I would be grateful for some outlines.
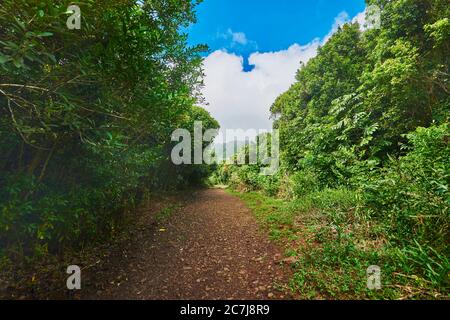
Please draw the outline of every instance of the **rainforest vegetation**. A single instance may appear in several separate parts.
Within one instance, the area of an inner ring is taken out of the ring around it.
[[[171,134],[177,128],[193,128],[194,121],[203,121],[204,128],[218,128],[218,123],[203,109],[196,106],[196,89],[201,84],[200,54],[205,47],[188,47],[180,28],[194,22],[193,8],[196,4],[188,1],[147,1],[141,6],[132,1],[85,1],[80,4],[82,15],[82,29],[69,30],[65,23],[73,12],[67,12],[70,1],[52,1],[8,0],[0,2],[0,255],[14,259],[32,255],[45,255],[59,252],[66,246],[79,247],[90,241],[108,237],[115,232],[124,214],[135,207],[146,193],[155,190],[176,189],[201,182],[207,172],[203,166],[174,166],[169,158],[172,147]]]
[[[364,30],[357,22],[344,25],[319,50],[318,55],[299,67],[295,84],[275,101],[271,108],[275,128],[280,132],[281,168],[275,176],[259,175],[262,165],[175,166],[170,158],[172,148],[171,133],[178,128],[194,128],[194,121],[203,121],[203,130],[218,128],[219,124],[199,104],[198,88],[202,85],[201,54],[208,48],[187,46],[187,36],[180,30],[195,22],[194,9],[198,1],[171,0],[137,1],[86,0],[79,3],[82,13],[82,29],[67,29],[69,1],[31,0],[2,0],[0,8],[0,266],[13,266],[24,260],[60,254],[69,248],[75,250],[95,241],[107,241],[122,227],[123,217],[132,213],[147,194],[201,185],[209,176],[209,183],[227,185],[252,208],[258,218],[269,230],[273,240],[284,244],[294,271],[290,289],[306,298],[448,298],[450,291],[450,191],[449,65],[450,49],[450,6],[447,0],[367,0],[383,9],[381,28]],[[367,267],[378,265],[382,270],[383,288],[377,291],[368,290],[365,281]],[[248,146],[241,149],[240,155],[248,156]]]
[[[314,297],[316,287],[329,297],[375,294],[366,290],[366,284],[354,280],[364,276],[367,266],[378,265],[382,270],[385,284],[380,296],[393,298],[442,297],[449,293],[450,251],[450,192],[449,70],[450,42],[450,8],[447,1],[433,0],[367,1],[367,5],[377,4],[382,10],[381,29],[362,30],[357,23],[345,25],[320,49],[317,56],[299,68],[295,84],[275,101],[271,109],[276,127],[280,132],[281,169],[276,176],[259,176],[260,165],[231,166],[224,163],[213,177],[214,181],[233,186],[235,190],[251,193],[242,195],[269,227],[273,238],[290,242],[287,253],[294,257],[296,274],[292,287]],[[307,246],[296,242],[309,237]],[[241,150],[242,157],[249,153],[247,147]]]

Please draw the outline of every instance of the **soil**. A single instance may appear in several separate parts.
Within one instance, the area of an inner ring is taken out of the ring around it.
[[[208,189],[195,192],[163,220],[155,219],[155,213],[153,209],[144,210],[126,247],[121,247],[110,253],[108,260],[82,271],[83,287],[73,298],[80,299],[174,300],[213,300],[244,299],[259,300],[292,298],[286,285],[291,277],[290,268],[282,263],[282,249],[270,241],[265,231],[260,228],[252,213],[241,200],[220,189]]]

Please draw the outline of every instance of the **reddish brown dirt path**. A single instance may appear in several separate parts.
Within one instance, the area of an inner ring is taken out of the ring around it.
[[[184,207],[173,213],[166,221],[150,224],[150,217],[144,219],[132,247],[124,251],[102,270],[87,270],[89,281],[84,287],[82,298],[87,299],[213,299],[290,299],[286,285],[290,277],[288,268],[280,265],[282,254],[281,249],[269,241],[267,236],[258,226],[250,210],[237,198],[220,189],[209,189],[196,192],[187,202]]]

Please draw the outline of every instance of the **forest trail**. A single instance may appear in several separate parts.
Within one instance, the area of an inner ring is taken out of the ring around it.
[[[282,250],[269,240],[267,235],[261,230],[251,212],[241,200],[220,189],[208,189],[195,192],[181,209],[174,211],[165,221],[152,222],[150,215],[144,215],[138,232],[130,247],[114,258],[111,263],[101,270],[90,270],[94,274],[88,275],[92,284],[85,287],[83,299],[143,299],[147,300],[198,299],[214,300],[219,299],[290,299],[289,292],[286,288],[290,276],[288,267],[281,265]]]

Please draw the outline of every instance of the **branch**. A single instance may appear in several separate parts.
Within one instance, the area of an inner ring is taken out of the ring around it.
[[[0,84],[0,87],[12,87],[23,88],[37,90],[46,92],[50,92],[50,90],[44,88],[33,86],[17,84]]]
[[[8,102],[7,103],[8,109],[10,113],[11,117],[13,123],[15,128],[24,142],[28,145],[39,150],[50,150],[50,149],[34,145],[27,140],[19,128],[19,126],[15,118],[14,112],[13,111],[11,107],[11,101],[12,101],[8,96],[4,91],[0,90],[0,94],[1,92],[6,97]],[[19,104],[15,101],[13,101],[17,106]]]
[[[118,115],[116,115],[109,113],[104,112],[90,109],[82,106],[80,106],[80,108],[90,112],[105,115],[111,117],[112,117],[124,120],[130,121],[132,120]]]

